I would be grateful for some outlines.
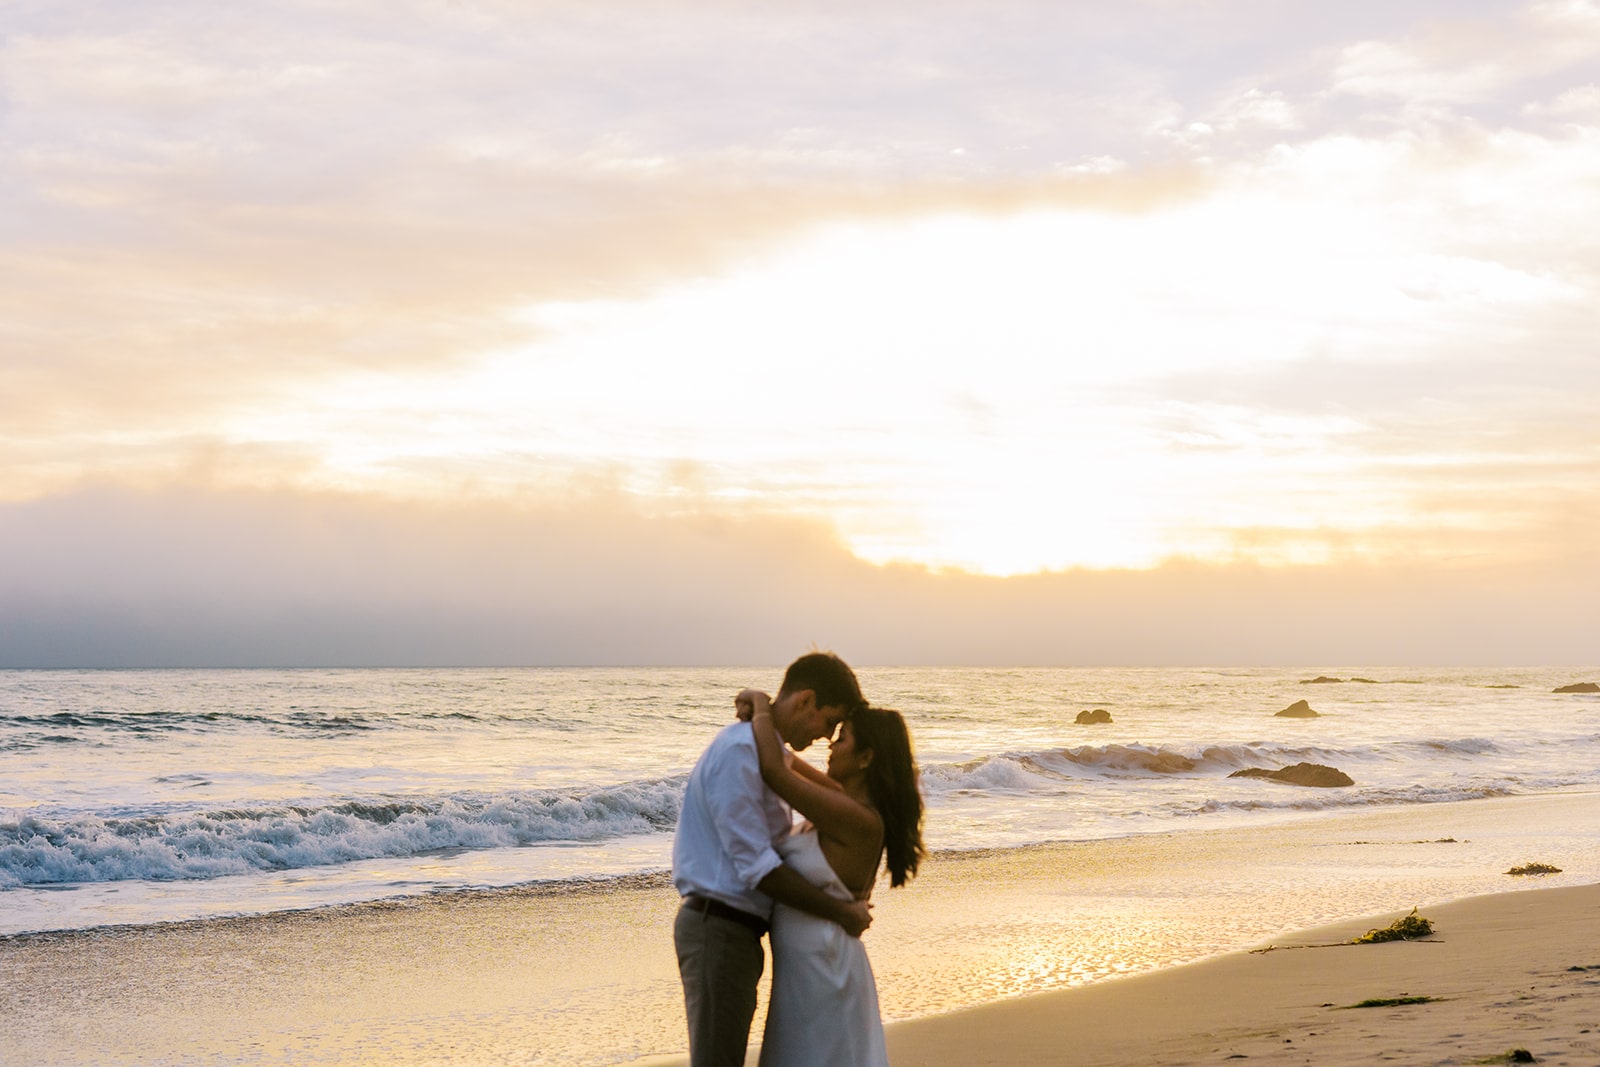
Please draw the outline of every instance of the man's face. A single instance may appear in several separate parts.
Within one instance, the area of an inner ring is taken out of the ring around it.
[[[816,737],[824,738],[832,742],[837,736],[846,717],[845,709],[841,706],[834,705],[823,708],[824,722],[822,731]]]
[[[788,702],[787,714],[777,717],[780,731],[791,747],[796,750],[803,750],[818,738],[832,739],[845,716],[845,708],[836,705],[820,706],[816,703],[814,691],[804,690],[792,695],[793,699]]]

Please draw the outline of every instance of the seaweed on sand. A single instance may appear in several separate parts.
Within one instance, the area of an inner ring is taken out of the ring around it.
[[[1515,876],[1551,874],[1561,873],[1563,869],[1544,863],[1531,863],[1510,869],[1504,873]]]
[[[1402,996],[1389,998],[1371,998],[1349,1006],[1349,1008],[1365,1008],[1398,1006],[1431,1003],[1438,999],[1430,996]]]
[[[1371,930],[1359,937],[1353,939],[1352,944],[1365,944],[1414,939],[1429,936],[1433,933],[1432,921],[1419,915],[1415,906],[1410,914],[1397,920],[1385,928]]]

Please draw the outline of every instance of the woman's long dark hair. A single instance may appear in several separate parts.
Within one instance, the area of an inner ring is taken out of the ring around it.
[[[874,756],[865,773],[867,791],[884,824],[884,841],[892,887],[900,887],[914,876],[926,851],[922,839],[923,801],[920,793],[918,771],[908,731],[900,712],[863,706],[850,715],[850,723],[857,750],[870,750]]]

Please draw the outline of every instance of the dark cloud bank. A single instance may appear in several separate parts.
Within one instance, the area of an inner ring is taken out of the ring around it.
[[[430,507],[339,496],[175,490],[160,493],[96,490],[0,506],[0,667],[777,664],[815,642],[863,664],[1076,665],[1323,664],[1585,664],[1597,660],[1592,635],[1600,631],[1600,559],[1594,555],[1541,565],[1278,568],[1170,564],[1151,571],[1071,572],[1002,579],[868,565],[852,557],[818,527],[789,521],[710,517],[644,518],[616,501],[594,500],[577,509],[531,511],[500,505]]]

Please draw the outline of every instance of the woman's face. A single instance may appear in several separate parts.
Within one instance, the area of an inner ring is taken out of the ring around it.
[[[858,750],[852,724],[847,720],[841,726],[838,734],[830,744],[827,765],[827,774],[837,780],[842,780],[860,772],[869,760],[863,757],[870,757],[870,750]]]

